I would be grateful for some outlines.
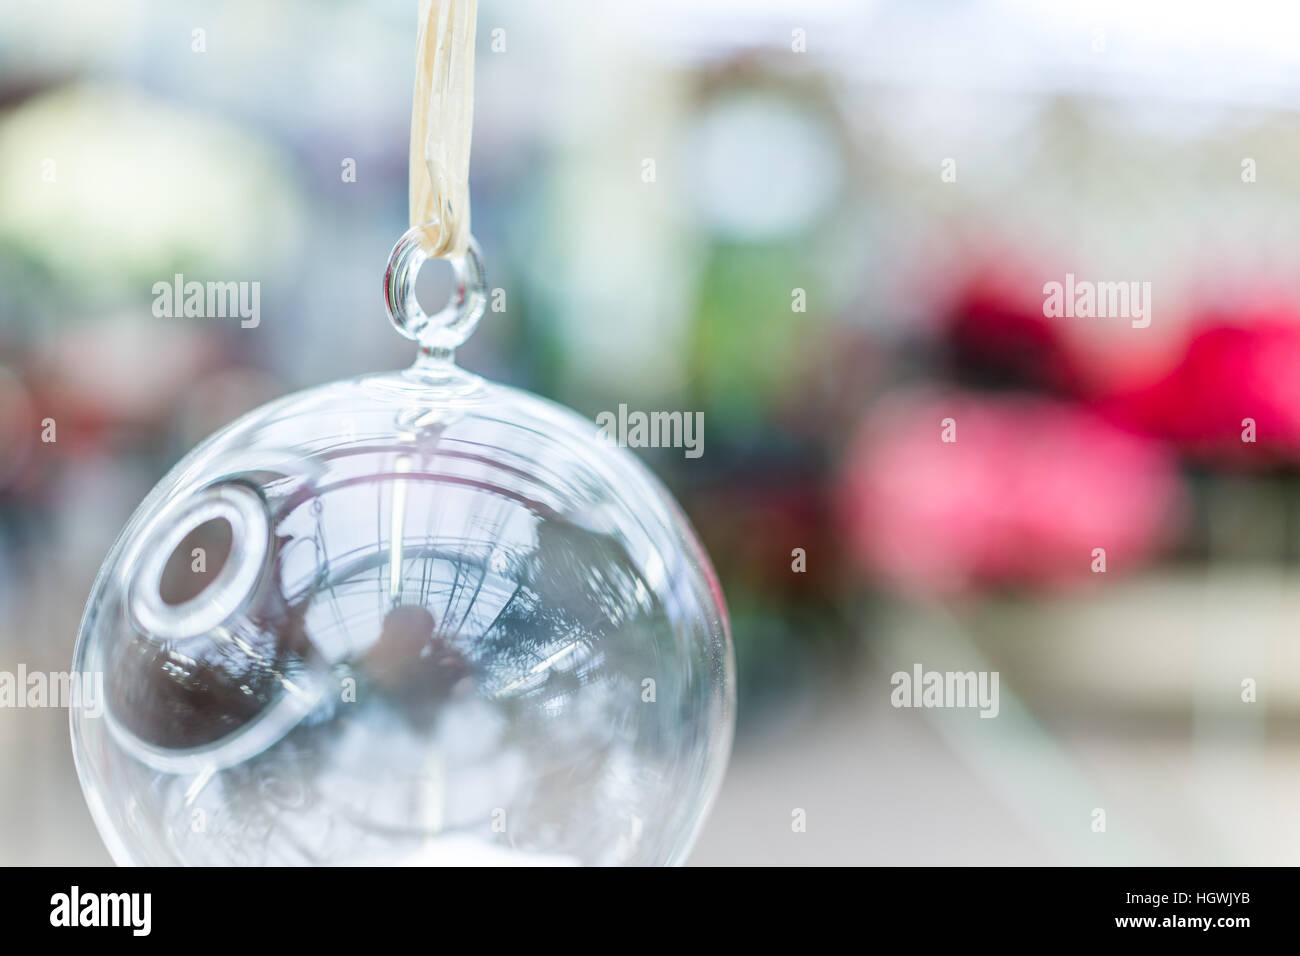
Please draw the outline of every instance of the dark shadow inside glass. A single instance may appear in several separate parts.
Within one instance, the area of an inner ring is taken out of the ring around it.
[[[176,606],[196,598],[214,581],[229,557],[233,540],[233,530],[228,518],[218,517],[204,522],[190,531],[171,554],[164,569],[159,586],[161,599],[169,606]]]

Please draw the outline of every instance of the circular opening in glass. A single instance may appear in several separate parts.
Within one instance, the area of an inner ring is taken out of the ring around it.
[[[160,640],[179,640],[203,634],[227,621],[253,595],[263,574],[270,547],[270,531],[264,503],[256,491],[238,482],[225,482],[176,499],[159,511],[123,561],[129,577],[127,599],[130,615],[139,632]]]
[[[233,527],[226,517],[217,517],[204,522],[190,531],[175,548],[164,567],[159,586],[160,597],[167,606],[174,607],[196,598],[216,579],[229,557],[233,541]]]

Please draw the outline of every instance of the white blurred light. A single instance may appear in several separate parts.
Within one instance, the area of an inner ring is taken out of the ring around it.
[[[755,94],[731,96],[709,107],[698,119],[690,137],[693,200],[698,213],[712,229],[737,238],[759,240],[789,234],[809,225],[827,206],[840,189],[842,170],[836,145],[826,127],[815,116],[796,109],[793,104]]]

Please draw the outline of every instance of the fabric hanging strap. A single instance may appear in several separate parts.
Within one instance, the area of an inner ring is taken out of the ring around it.
[[[470,239],[470,212],[468,171],[472,131],[474,56],[478,0],[420,0],[420,11],[410,147],[409,211],[411,227],[429,225],[421,232],[421,247],[430,257],[463,257]]]

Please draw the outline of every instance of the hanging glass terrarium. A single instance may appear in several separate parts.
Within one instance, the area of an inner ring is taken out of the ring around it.
[[[448,308],[428,317],[414,298],[430,224],[409,231],[393,250],[385,279],[387,310],[400,331],[420,344],[411,369],[343,381],[291,395],[255,410],[212,436],[182,459],[141,504],[109,554],[90,595],[77,645],[75,671],[103,675],[104,714],[73,710],[72,733],[79,774],[96,822],[117,862],[148,864],[524,863],[657,864],[680,862],[689,850],[724,771],[733,726],[732,654],[723,599],[707,557],[671,497],[634,456],[602,439],[594,423],[537,396],[483,380],[455,366],[452,354],[485,312],[482,257],[471,239],[453,260],[458,287]]]

